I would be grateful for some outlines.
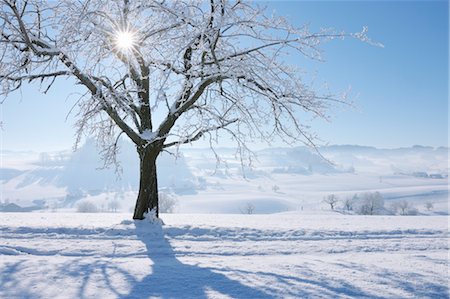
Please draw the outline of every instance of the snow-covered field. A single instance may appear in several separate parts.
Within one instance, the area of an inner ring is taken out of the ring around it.
[[[209,149],[183,149],[178,159],[166,154],[158,158],[158,183],[161,190],[175,199],[174,213],[243,213],[251,205],[255,214],[277,213],[287,211],[299,211],[317,214],[330,209],[323,201],[324,197],[334,193],[339,199],[338,208],[342,208],[342,202],[347,198],[367,192],[380,192],[384,199],[386,209],[397,202],[406,200],[420,215],[448,215],[448,148],[417,147],[394,149],[381,149],[357,146],[330,146],[321,149],[322,154],[335,163],[330,164],[309,149],[303,147],[291,148],[274,148],[258,151],[252,168],[242,166],[236,158],[234,149],[217,149],[223,162],[219,165]],[[113,169],[99,170],[101,163],[94,143],[90,141],[74,153],[67,151],[48,153],[25,153],[4,151],[0,153],[0,204],[14,203],[26,208],[31,206],[37,210],[74,212],[80,202],[90,202],[100,211],[111,211],[113,205],[117,211],[128,212],[133,210],[137,194],[139,174],[137,155],[130,144],[124,143],[119,157],[123,167],[122,176],[118,179]],[[426,208],[426,203],[432,203],[432,209]]]
[[[391,298],[448,298],[448,268],[448,216],[347,216],[334,214],[308,215],[295,212],[267,215],[207,215],[167,214],[161,215],[166,225],[160,226],[143,221],[133,222],[130,214],[30,213],[0,213],[0,298],[268,298],[346,298],[350,297]]]

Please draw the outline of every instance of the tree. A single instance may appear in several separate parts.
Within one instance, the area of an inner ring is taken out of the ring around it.
[[[428,201],[425,203],[426,210],[427,209],[429,211],[433,209],[433,207],[434,207],[432,202]]]
[[[328,109],[335,103],[345,103],[345,94],[335,95],[325,90],[316,90],[299,77],[299,72],[285,63],[284,54],[296,54],[321,61],[321,43],[330,39],[350,37],[369,42],[365,27],[362,32],[348,34],[331,30],[310,31],[306,25],[297,29],[281,18],[266,16],[265,10],[242,1],[213,0],[202,2],[183,0],[162,1],[150,0],[131,1],[81,0],[44,1],[38,0],[21,1],[1,0],[0,23],[0,74],[1,92],[5,97],[28,82],[39,82],[45,94],[59,78],[72,78],[67,81],[80,85],[87,91],[79,98],[75,110],[77,115],[75,148],[85,135],[95,136],[106,166],[117,165],[118,140],[123,134],[135,144],[140,160],[140,184],[133,219],[143,219],[146,211],[154,209],[158,216],[158,197],[156,161],[160,152],[202,139],[214,146],[219,137],[229,135],[236,143],[241,160],[251,159],[251,152],[247,146],[248,142],[256,138],[267,141],[280,140],[291,143],[299,141],[314,147],[315,137],[300,119],[305,115],[326,118]]]
[[[79,202],[77,205],[77,212],[82,213],[97,213],[98,211],[98,207],[93,203],[89,201],[85,200],[86,201]]]
[[[336,195],[332,194],[328,195],[328,196],[324,198],[324,202],[330,205],[331,210],[335,210],[334,209],[335,206],[338,201],[338,199]]]
[[[384,200],[382,196],[379,192],[372,192],[370,193],[363,193],[359,198],[359,202],[358,213],[364,215],[374,215],[379,214],[383,211],[384,207]]]
[[[112,212],[116,213],[119,208],[120,208],[120,204],[118,200],[115,198],[113,199],[112,200],[108,202],[108,209],[111,213]]]
[[[353,206],[357,198],[356,193],[352,198],[348,197],[346,197],[343,201],[343,207],[347,212],[351,212],[349,211],[353,210]]]
[[[244,207],[242,208],[244,209],[240,209],[241,213],[244,214],[252,215],[254,213],[255,207],[252,203],[246,203]]]
[[[410,210],[411,206],[411,204],[405,200],[400,201],[395,204],[395,209],[399,211],[401,215],[408,215],[408,210]]]
[[[398,210],[400,214],[401,215],[405,216],[406,215],[416,215],[419,213],[418,212],[417,208],[413,207],[415,206],[409,202],[405,200],[404,200],[397,202],[392,205],[392,209],[395,214]]]

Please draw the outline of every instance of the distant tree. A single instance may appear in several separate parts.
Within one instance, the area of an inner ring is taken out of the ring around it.
[[[325,119],[332,104],[346,102],[346,95],[333,95],[328,90],[317,91],[299,76],[300,72],[286,63],[286,54],[294,54],[321,61],[321,45],[324,41],[349,37],[368,42],[366,27],[362,32],[348,34],[328,29],[311,32],[307,26],[296,28],[282,18],[272,17],[261,8],[246,1],[136,0],[109,1],[99,0],[22,1],[0,0],[0,94],[7,96],[28,82],[38,82],[43,92],[47,92],[59,78],[72,78],[65,82],[81,85],[85,90],[74,108],[78,116],[75,148],[85,134],[95,136],[106,165],[117,165],[118,140],[123,134],[135,144],[140,161],[140,183],[133,218],[143,220],[145,211],[154,209],[158,218],[158,196],[156,161],[162,151],[205,138],[213,145],[219,136],[229,135],[237,144],[242,160],[251,156],[247,144],[256,138],[267,141],[282,140],[291,143],[297,141],[315,147],[315,138],[298,116],[305,112]]]
[[[323,201],[328,204],[330,205],[331,210],[334,210],[335,207],[338,202],[339,201],[337,196],[333,194],[331,194],[326,197],[325,197]]]
[[[347,197],[342,201],[344,210],[347,210],[345,211],[349,212],[353,210],[353,206],[355,201],[353,197],[351,198],[352,197]]]
[[[409,210],[411,206],[410,203],[405,200],[403,200],[397,203],[396,204],[397,208],[399,211],[401,215],[407,215]]]
[[[159,192],[159,198],[160,212],[165,213],[172,213],[176,210],[175,209],[177,203],[177,200],[172,196],[171,195],[164,192]]]
[[[371,193],[364,193],[359,196],[359,206],[357,211],[359,214],[366,215],[374,215],[382,213],[384,209],[384,200],[382,196],[379,192],[373,192]]]
[[[425,206],[428,211],[432,210],[434,207],[433,203],[429,201],[425,203]]]
[[[82,213],[97,213],[98,211],[98,207],[93,203],[89,201],[85,200],[86,201],[79,202],[77,205],[77,212]]]
[[[112,199],[112,200],[108,202],[108,209],[111,213],[112,212],[116,213],[119,208],[120,208],[120,204],[118,200],[116,199]]]
[[[246,214],[250,215],[254,213],[255,207],[252,203],[247,203],[241,211],[242,214]]]
[[[402,200],[402,201],[394,203],[392,206],[392,209],[394,213],[398,212],[401,215],[416,215],[418,214],[418,210],[409,202],[405,200]]]

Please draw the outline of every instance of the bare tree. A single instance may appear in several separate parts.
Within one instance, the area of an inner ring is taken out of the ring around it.
[[[117,213],[118,209],[120,208],[120,204],[118,200],[116,198],[112,199],[112,200],[108,202],[108,210],[111,212]]]
[[[411,207],[411,205],[408,201],[404,200],[401,201],[396,203],[395,204],[395,209],[399,211],[401,215],[408,215],[408,211]]]
[[[352,211],[353,210],[353,206],[356,200],[356,194],[352,197],[347,197],[342,201],[343,205],[343,208],[348,212]]]
[[[241,213],[244,214],[252,215],[254,213],[255,207],[252,203],[246,203],[246,205],[242,208],[244,209],[240,209]]]
[[[333,210],[334,210],[335,206],[336,205],[338,201],[338,197],[336,196],[337,195],[331,194],[326,197],[325,197],[323,201],[328,204],[330,205],[330,209]]]
[[[306,112],[315,117],[327,118],[327,112],[332,104],[345,102],[345,94],[335,95],[326,90],[314,89],[298,76],[299,72],[284,62],[284,54],[297,54],[321,61],[321,43],[330,39],[350,37],[369,42],[365,27],[362,32],[348,34],[331,30],[310,31],[307,26],[295,28],[282,18],[266,16],[265,10],[243,1],[210,0],[205,2],[185,0],[160,1],[152,0],[107,0],[54,1],[32,0],[25,1],[1,0],[0,21],[0,92],[6,97],[25,83],[37,81],[45,94],[58,78],[72,78],[68,82],[83,86],[86,92],[81,96],[73,110],[78,115],[76,147],[84,135],[96,136],[105,165],[117,165],[116,157],[119,137],[125,135],[135,144],[140,160],[140,185],[133,218],[142,220],[147,210],[154,209],[158,217],[158,194],[156,170],[156,159],[162,151],[202,139],[213,145],[219,136],[229,135],[236,142],[241,162],[252,158],[246,143],[256,138],[267,141],[280,140],[291,143],[299,141],[314,147],[315,137],[301,120]]]

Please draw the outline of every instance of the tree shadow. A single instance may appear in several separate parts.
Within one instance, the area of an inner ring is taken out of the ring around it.
[[[146,222],[126,220],[119,225],[109,228],[36,228],[22,227],[14,230],[8,238],[23,238],[24,233],[56,242],[62,247],[36,248],[32,246],[2,245],[0,254],[13,255],[10,261],[5,259],[0,268],[0,298],[7,298],[124,298],[209,298],[220,297],[243,298],[308,298],[312,297],[331,298],[347,297],[362,298],[396,298],[402,297],[435,298],[448,298],[448,277],[438,277],[442,271],[433,270],[433,266],[448,267],[448,261],[440,256],[430,256],[425,253],[412,256],[411,266],[424,261],[428,270],[403,267],[398,269],[385,265],[348,260],[348,255],[339,255],[323,261],[320,256],[313,259],[296,254],[292,256],[285,252],[282,259],[268,260],[272,257],[259,250],[248,252],[249,247],[241,247],[237,242],[243,241],[255,244],[259,241],[278,237],[273,233],[250,229],[244,231],[230,228],[217,230],[194,227],[163,227]],[[77,247],[78,240],[89,240],[95,244],[108,244],[97,251],[96,246]],[[214,245],[218,238],[239,249],[231,253],[219,243]],[[205,260],[206,267],[190,263],[191,258],[197,261],[203,257],[212,259]],[[235,264],[242,259],[246,259],[242,268]],[[231,263],[222,263],[229,255],[237,258],[230,258]],[[234,237],[239,234],[246,235],[245,239]],[[172,247],[169,241],[174,240],[177,247]],[[284,241],[295,241],[284,237]],[[56,255],[63,258],[53,260]],[[70,250],[63,249],[69,244]],[[298,240],[305,239],[302,234]],[[284,245],[278,244],[278,250]],[[189,244],[192,248],[181,244]]]
[[[15,287],[16,283],[16,280],[14,276],[16,272],[20,271],[23,266],[24,261],[18,261],[13,263],[4,265],[0,272],[0,297],[4,296],[4,298],[32,298],[32,293],[30,293],[28,289],[19,289]]]
[[[150,297],[173,298],[208,298],[208,291],[211,291],[235,298],[272,298],[272,296],[258,289],[246,285],[236,280],[231,279],[225,275],[215,272],[213,268],[203,267],[183,263],[176,256],[172,247],[164,235],[161,226],[156,225],[152,225],[150,235],[148,231],[149,225],[145,223],[136,222],[136,235],[146,246],[148,257],[153,263],[150,273],[141,280],[133,283],[128,294],[120,296],[120,298],[146,298]]]

